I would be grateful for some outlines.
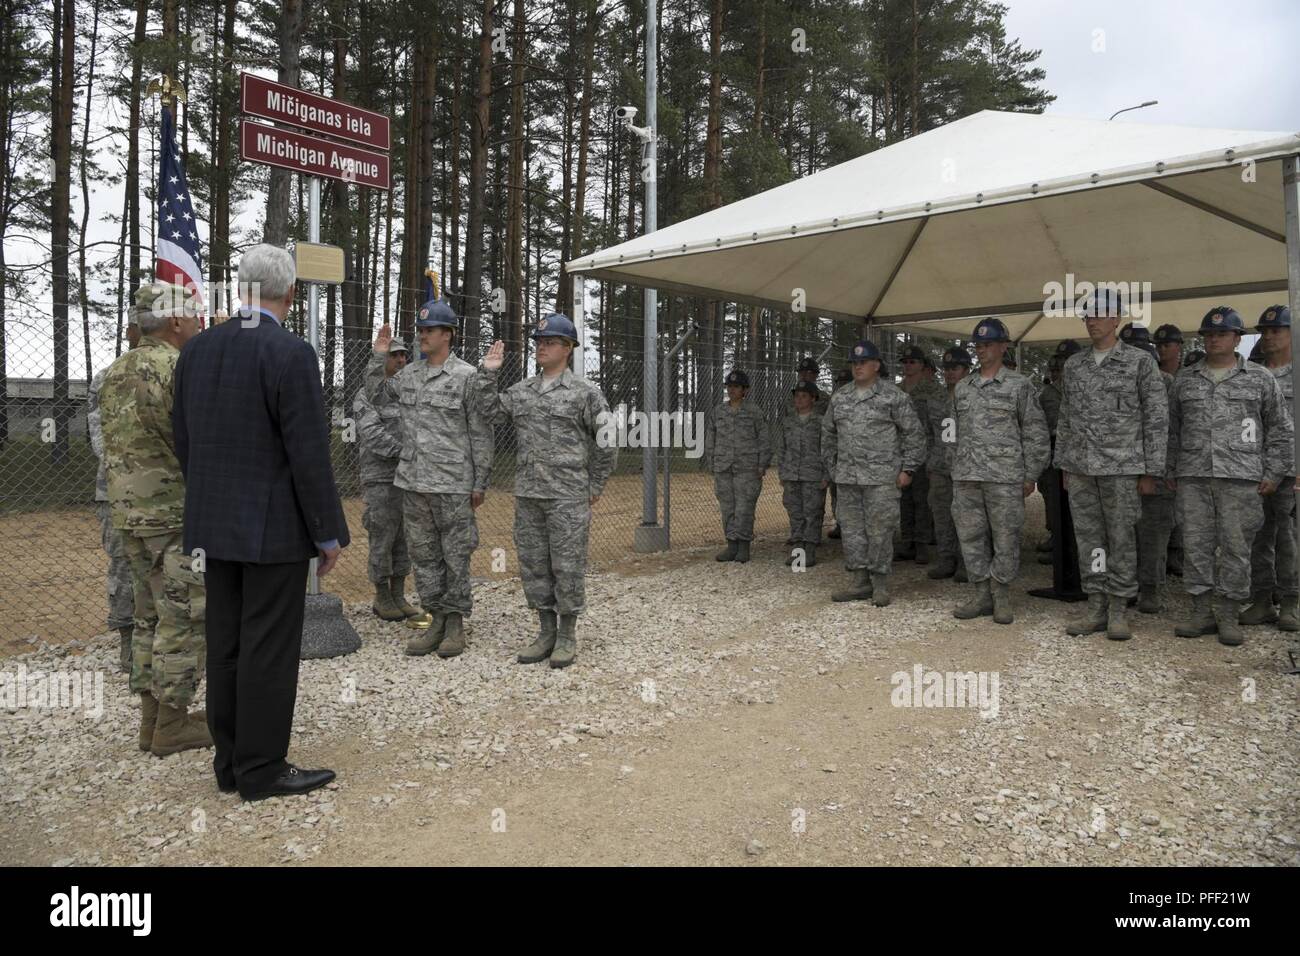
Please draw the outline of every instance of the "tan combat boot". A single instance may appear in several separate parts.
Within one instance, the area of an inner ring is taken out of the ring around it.
[[[880,607],[884,607],[889,605],[891,601],[891,597],[889,591],[889,574],[871,574],[872,592],[872,601],[875,606]]]
[[[389,588],[394,604],[408,619],[420,617],[423,613],[421,609],[410,604],[406,599],[405,592],[406,576],[395,576],[389,578]]]
[[[1255,625],[1272,623],[1278,620],[1278,614],[1274,609],[1271,589],[1264,589],[1253,592],[1250,605],[1239,617],[1239,624],[1244,625]]]
[[[1092,593],[1088,595],[1087,608],[1078,618],[1074,618],[1067,624],[1066,633],[1072,636],[1080,636],[1105,631],[1108,625],[1107,596],[1103,593]]]
[[[1132,639],[1132,634],[1126,619],[1127,602],[1124,598],[1111,595],[1108,601],[1108,617],[1106,629],[1107,638],[1116,641],[1122,641]]]
[[[140,695],[141,701],[141,721],[139,733],[139,747],[141,751],[148,752],[151,748],[159,711],[158,703],[151,693],[143,691]]]
[[[427,626],[416,628],[420,632],[408,640],[405,650],[407,656],[423,656],[437,649],[444,638],[445,634],[446,613],[439,609],[428,612],[429,622]],[[413,626],[420,619],[412,619],[409,626]]]
[[[1244,634],[1239,623],[1240,605],[1236,600],[1217,595],[1213,602],[1213,617],[1217,626],[1219,643],[1228,646],[1237,646],[1244,643]]]
[[[993,615],[995,623],[1002,625],[1010,625],[1014,620],[1009,585],[998,582],[993,582],[992,587]]]
[[[1279,631],[1290,632],[1300,631],[1300,598],[1296,595],[1284,595],[1281,600],[1277,624]]]
[[[1213,634],[1217,631],[1217,624],[1211,608],[1211,594],[1192,595],[1192,607],[1188,617],[1185,621],[1175,627],[1174,632],[1176,636],[1190,638]]]
[[[536,663],[546,659],[550,656],[555,646],[557,638],[557,616],[555,610],[539,609],[540,632],[536,639],[521,652],[517,655],[517,662],[524,664]]]
[[[213,743],[206,722],[206,711],[190,712],[158,701],[158,715],[150,750],[156,756],[163,757],[186,750],[211,747]]]
[[[952,613],[956,619],[967,620],[994,614],[994,604],[989,579],[975,583],[974,594],[970,601],[955,608]]]
[[[551,654],[549,663],[551,668],[563,668],[572,664],[576,658],[576,615],[560,615],[558,619],[558,627],[556,644]]]
[[[466,646],[464,635],[462,614],[455,612],[448,612],[445,617],[444,637],[435,650],[438,656],[445,659],[457,656],[463,652]]]
[[[872,582],[870,573],[866,568],[852,570],[853,582],[847,589],[837,591],[832,593],[831,598],[833,602],[844,602],[868,599],[872,597]]]
[[[374,584],[375,593],[372,605],[372,612],[381,619],[387,621],[404,621],[407,617],[394,602],[390,589],[389,581],[385,579]]]

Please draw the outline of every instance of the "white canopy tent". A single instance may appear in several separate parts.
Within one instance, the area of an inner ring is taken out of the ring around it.
[[[788,310],[801,291],[809,313],[949,337],[969,335],[974,319],[994,314],[1006,321],[1016,341],[1047,342],[1081,335],[1077,318],[1045,308],[1049,283],[1130,282],[1135,304],[1148,288],[1152,304],[1138,320],[1194,330],[1211,306],[1230,303],[1251,323],[1267,305],[1287,300],[1288,264],[1283,177],[1284,158],[1300,154],[1300,133],[1204,129],[985,111],[831,168],[568,263],[571,274]]]

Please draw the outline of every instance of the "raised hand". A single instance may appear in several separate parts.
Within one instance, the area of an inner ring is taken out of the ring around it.
[[[504,363],[505,346],[503,341],[497,340],[493,344],[488,351],[483,360],[483,368],[488,371],[495,371],[500,369]]]
[[[392,338],[391,329],[389,323],[384,323],[381,327],[376,339],[374,346],[374,352],[382,354],[387,354]]]

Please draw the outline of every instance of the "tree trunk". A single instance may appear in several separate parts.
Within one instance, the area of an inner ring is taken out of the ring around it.
[[[279,67],[277,79],[280,83],[295,87],[299,87],[301,70],[300,57],[301,38],[308,17],[310,0],[282,0],[279,36]],[[288,238],[291,174],[289,170],[272,167],[270,173],[263,241],[278,246],[285,246]]]
[[[66,459],[68,444],[68,426],[71,416],[69,401],[69,238],[70,214],[71,136],[73,117],[75,29],[75,0],[54,0],[51,53],[52,69],[51,98],[51,153],[54,169],[51,199],[51,248],[53,315],[53,389],[56,440],[51,447],[52,462],[59,465]]]
[[[513,356],[522,355],[524,305],[529,290],[522,283],[522,215],[525,184],[523,177],[525,133],[524,128],[524,66],[527,55],[524,27],[525,17],[523,0],[515,0],[512,46],[511,93],[511,134],[509,168],[509,186],[507,192],[508,213],[505,280],[507,352]]]
[[[588,165],[592,93],[592,80],[594,56],[594,44],[598,20],[596,0],[588,0],[586,14],[586,26],[584,40],[584,73],[581,106],[577,179],[574,206],[574,220],[572,246],[570,258],[575,259],[581,255],[585,218],[585,205]],[[565,275],[561,271],[562,283]]]
[[[94,0],[91,41],[85,96],[85,106],[80,161],[80,183],[83,200],[83,206],[79,234],[78,264],[79,268],[79,278],[78,285],[82,319],[86,379],[88,384],[94,373],[90,337],[90,326],[86,256],[86,234],[90,211],[90,197],[88,185],[88,152],[90,117],[94,85],[94,71],[96,59],[100,8],[100,0]]]
[[[493,6],[495,0],[484,0],[484,9],[479,40],[479,62],[471,127],[471,154],[464,278],[461,290],[461,308],[465,331],[463,355],[477,356],[482,294],[481,282],[483,243],[483,228],[488,150],[489,115],[491,90]]]

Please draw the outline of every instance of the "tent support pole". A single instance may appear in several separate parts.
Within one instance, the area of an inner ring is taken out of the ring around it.
[[[869,323],[881,304],[917,242],[930,217],[924,217],[918,221],[917,225],[905,248],[882,287],[866,316],[865,320]]]
[[[1285,236],[1213,205],[1180,192],[1162,183],[1148,180],[1142,183],[1154,190],[1186,204],[1278,242],[1283,243],[1287,241]]]
[[[1040,313],[1015,340],[1014,343],[1018,349],[1025,338],[1040,321],[1045,317],[1045,313]],[[1017,361],[1019,361],[1019,352],[1017,352]]]
[[[1291,333],[1293,364],[1300,355],[1300,325],[1296,322],[1300,314],[1300,154],[1283,159],[1283,184],[1285,204],[1285,219],[1289,307],[1293,316]],[[1293,421],[1300,420],[1300,392],[1293,396]],[[1297,457],[1295,473],[1300,474],[1300,442],[1297,442]]]

